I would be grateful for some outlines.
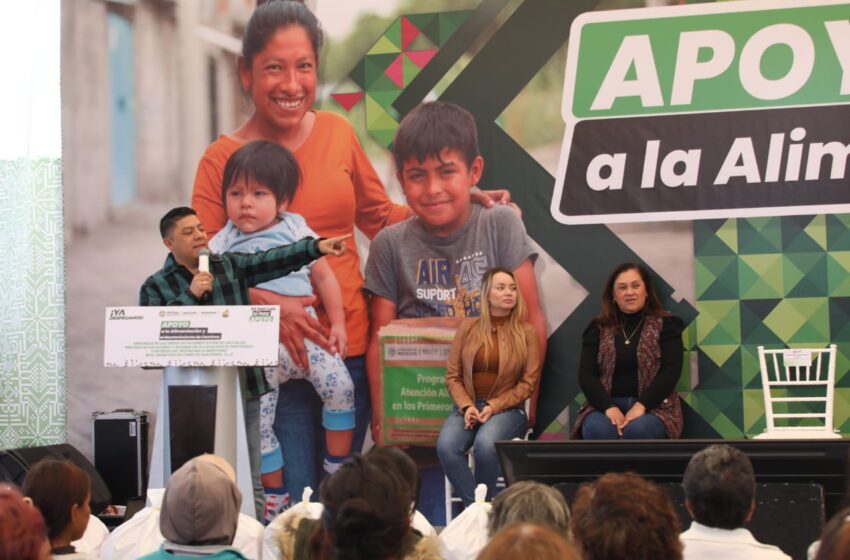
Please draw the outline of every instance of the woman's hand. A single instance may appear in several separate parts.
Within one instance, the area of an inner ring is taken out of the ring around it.
[[[625,416],[625,421],[623,425],[623,428],[633,421],[642,416],[646,413],[646,409],[644,405],[640,402],[636,402],[628,411]]]
[[[473,187],[471,191],[471,199],[473,203],[477,203],[487,208],[497,205],[506,205],[512,208],[521,219],[522,213],[520,208],[516,204],[511,202],[510,192],[504,189],[492,190],[482,190],[477,187]]]
[[[489,420],[493,416],[494,412],[493,408],[487,403],[478,414],[479,421],[482,425]]]
[[[617,406],[613,406],[608,408],[605,412],[605,414],[616,428],[618,433],[621,437],[626,424],[626,419],[621,410]]]
[[[471,189],[471,200],[474,202],[486,207],[491,207],[497,204],[507,205],[511,203],[510,192],[504,189],[492,190],[482,190],[476,186]]]
[[[473,405],[466,408],[463,414],[464,418],[464,428],[467,430],[471,430],[476,424],[480,422],[478,409]]]
[[[304,307],[315,303],[315,296],[299,297],[284,296],[269,291],[251,287],[249,291],[252,304],[261,305],[280,305],[280,341],[287,349],[294,363],[299,367],[306,369],[309,364],[304,341],[308,338],[332,354],[337,353],[338,349],[331,344],[328,338],[328,333],[325,327],[305,311]]]

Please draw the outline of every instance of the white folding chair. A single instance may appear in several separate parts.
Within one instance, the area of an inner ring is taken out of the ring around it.
[[[816,349],[789,349],[767,350],[762,346],[758,346],[758,352],[765,404],[766,430],[753,439],[816,439],[841,438],[833,426],[833,415],[836,345],[832,344],[828,348]],[[817,411],[801,411],[807,404],[814,404]],[[796,425],[802,420],[807,425]],[[781,425],[776,426],[776,420],[780,420]],[[805,422],[812,418],[817,422]],[[783,411],[776,412],[775,407]],[[777,407],[776,403],[784,403]]]
[[[456,503],[462,503],[462,499],[454,493],[453,488],[448,478],[444,476],[445,496],[445,508],[446,526],[450,523],[453,518],[453,505]],[[474,461],[473,446],[467,452],[468,463],[470,470],[474,471]],[[496,483],[497,488],[504,488],[505,484],[504,477],[499,476]],[[526,399],[524,406],[527,418],[530,412],[530,399]],[[533,430],[530,426],[522,439],[527,440]],[[513,438],[516,440],[521,438]]]

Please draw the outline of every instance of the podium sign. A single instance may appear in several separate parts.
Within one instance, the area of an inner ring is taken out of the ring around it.
[[[104,367],[233,366],[273,366],[278,364],[279,306],[169,306],[165,307],[106,307],[105,324]]]

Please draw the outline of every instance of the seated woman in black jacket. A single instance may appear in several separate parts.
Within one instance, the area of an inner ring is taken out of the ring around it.
[[[646,268],[640,264],[625,263],[618,266],[608,278],[602,298],[602,313],[594,319],[584,332],[579,373],[579,384],[587,400],[578,413],[571,437],[587,439],[650,439],[679,438],[682,430],[682,414],[680,401],[675,388],[681,372],[683,360],[682,321],[663,309]]]

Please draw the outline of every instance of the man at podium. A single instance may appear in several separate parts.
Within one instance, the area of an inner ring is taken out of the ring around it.
[[[140,291],[140,306],[198,305],[250,305],[249,288],[295,271],[326,254],[338,256],[344,253],[346,236],[320,239],[304,238],[292,244],[253,254],[231,253],[200,255],[207,247],[208,237],[194,210],[187,207],[177,207],[166,213],[160,221],[160,232],[163,243],[170,251],[162,269],[147,278]],[[260,461],[259,427],[260,407],[260,396],[270,390],[261,367],[245,367],[244,371],[243,398],[252,483],[258,518],[262,518],[264,503],[263,489],[259,479]]]

